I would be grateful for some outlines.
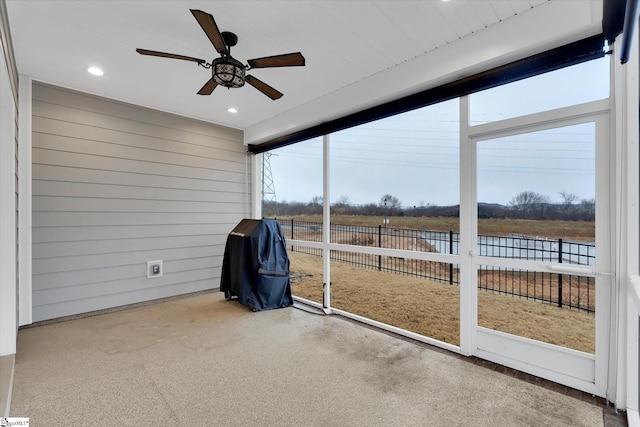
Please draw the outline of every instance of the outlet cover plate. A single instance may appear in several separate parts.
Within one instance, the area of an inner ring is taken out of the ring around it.
[[[147,264],[147,278],[155,278],[162,277],[163,275],[163,261],[161,260],[157,260],[155,261],[148,261]]]

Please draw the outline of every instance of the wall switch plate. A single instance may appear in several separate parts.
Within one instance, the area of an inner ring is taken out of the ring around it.
[[[148,261],[147,264],[147,278],[153,278],[162,277],[163,275],[163,261],[161,260],[157,260],[155,261]]]

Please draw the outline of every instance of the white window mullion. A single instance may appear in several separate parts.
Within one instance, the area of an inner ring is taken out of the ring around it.
[[[469,96],[460,97],[460,217],[460,297],[460,349],[463,354],[469,355],[474,353],[477,347],[477,279],[475,254],[477,235],[476,185],[476,163],[475,146],[470,139],[469,112]]]

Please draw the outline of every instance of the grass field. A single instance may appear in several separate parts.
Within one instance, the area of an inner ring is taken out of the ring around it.
[[[554,239],[560,238],[573,240],[594,241],[595,237],[595,223],[586,221],[536,220],[508,219],[478,219],[478,234],[487,235],[502,236],[511,233],[523,234],[529,236],[536,236]],[[450,231],[459,232],[459,219],[448,217],[388,217],[388,227],[438,231]],[[330,222],[338,224],[375,226],[383,224],[384,218],[379,216],[337,216],[333,215]],[[322,223],[322,215],[303,215],[294,217],[294,219]]]
[[[460,313],[458,286],[433,280],[378,271],[338,262],[331,262],[331,306],[343,310],[455,345],[459,345]],[[520,297],[478,290],[478,322],[480,326],[590,353],[595,352],[595,315]],[[594,241],[595,227],[594,222],[576,221],[545,221],[502,219],[479,219],[478,234],[500,236],[512,233],[556,239],[561,238],[571,240]],[[295,295],[318,302],[322,302],[322,258],[290,251],[292,280],[292,289]],[[409,217],[390,217],[388,227],[440,231],[460,231],[458,218],[432,217],[417,218]],[[383,223],[383,217],[365,216],[331,216],[331,222],[338,224],[375,226]],[[296,220],[322,223],[321,216],[296,216]]]
[[[436,281],[369,270],[354,266],[333,262],[331,266],[332,288],[331,306],[340,309],[426,336],[459,346],[459,287]],[[478,322],[480,326],[578,350],[593,353],[595,348],[595,324],[594,315],[521,298],[496,294],[478,290]],[[292,290],[295,295],[317,302],[322,302],[322,257],[289,252],[291,262]]]

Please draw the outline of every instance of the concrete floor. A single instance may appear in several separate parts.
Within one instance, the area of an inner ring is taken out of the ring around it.
[[[19,330],[11,417],[29,417],[32,426],[58,425],[299,426],[333,425],[346,426],[522,426],[604,426],[603,408],[512,377],[429,348],[332,316],[322,316],[291,308],[255,313],[235,301],[228,302],[216,292],[94,316]]]

